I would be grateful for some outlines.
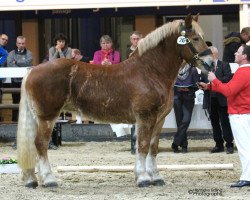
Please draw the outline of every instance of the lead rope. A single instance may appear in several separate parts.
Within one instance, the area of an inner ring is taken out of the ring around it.
[[[210,121],[211,121],[210,115],[211,111],[211,97],[212,87],[212,83],[210,82],[209,97],[209,104],[208,109],[205,109],[205,114],[209,122]]]
[[[212,86],[212,82],[208,82],[210,83],[209,96],[209,106],[207,110],[208,110],[208,114],[206,111],[205,109],[205,114],[208,119],[208,121],[211,121],[210,115],[211,111],[211,100]],[[212,62],[211,69],[210,71],[214,71],[215,74],[214,62],[213,64]]]

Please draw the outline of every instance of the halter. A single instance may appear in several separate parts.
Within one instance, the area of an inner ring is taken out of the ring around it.
[[[181,36],[178,37],[177,42],[178,45],[185,45],[187,44],[189,48],[192,52],[194,54],[193,57],[187,62],[191,65],[193,65],[196,63],[194,62],[200,61],[203,66],[204,64],[204,68],[209,71],[211,71],[210,66],[200,58],[203,56],[207,56],[206,55],[212,54],[212,53],[211,49],[207,49],[202,52],[198,53],[198,51],[197,51],[188,37],[186,33],[191,32],[192,29],[190,28],[186,28],[182,22],[181,24]],[[180,57],[182,58],[181,54]]]

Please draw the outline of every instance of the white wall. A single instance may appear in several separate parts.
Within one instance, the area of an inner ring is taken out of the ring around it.
[[[222,15],[200,15],[199,18],[199,24],[203,30],[205,35],[205,39],[206,41],[208,40],[212,42],[213,44],[213,46],[217,47],[219,51],[219,58],[222,59],[223,51],[223,28]]]

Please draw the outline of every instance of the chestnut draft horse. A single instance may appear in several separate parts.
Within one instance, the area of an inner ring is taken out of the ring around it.
[[[41,185],[45,187],[53,187],[58,185],[51,169],[47,152],[49,139],[56,120],[63,107],[69,103],[85,116],[91,119],[104,122],[136,124],[137,143],[135,170],[136,184],[140,187],[145,187],[151,185],[165,185],[164,181],[157,169],[156,157],[158,152],[159,135],[166,116],[171,110],[173,102],[173,86],[181,64],[183,60],[203,68],[202,63],[211,63],[212,57],[203,39],[203,33],[197,22],[198,16],[193,17],[189,15],[183,20],[175,20],[164,25],[147,35],[140,43],[130,58],[119,64],[108,66],[93,65],[66,59],[59,59],[33,67],[24,78],[22,83],[17,138],[18,162],[22,170],[22,179],[27,187],[38,187],[38,180],[35,174],[35,165],[37,167]]]

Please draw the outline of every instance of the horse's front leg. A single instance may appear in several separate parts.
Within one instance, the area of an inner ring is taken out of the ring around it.
[[[150,148],[148,154],[146,158],[146,169],[147,173],[151,176],[151,184],[153,185],[160,186],[165,185],[164,179],[163,179],[158,170],[157,166],[156,157],[158,153],[158,149],[160,133],[161,130],[164,122],[164,120],[162,120],[155,126],[152,137],[150,143]]]
[[[136,155],[135,172],[136,182],[139,187],[146,187],[150,185],[151,183],[151,177],[148,173],[146,169],[146,158],[149,151],[150,141],[151,136],[152,132],[148,126],[149,125],[145,123],[141,125],[137,125],[136,131],[137,139],[136,151]]]
[[[39,123],[38,132],[37,136],[35,140],[35,144],[37,149],[38,157],[38,168],[39,176],[43,187],[54,187],[58,186],[56,179],[52,172],[48,158],[48,152],[47,154],[48,149],[48,145],[54,123],[47,121],[43,122],[41,122]]]

